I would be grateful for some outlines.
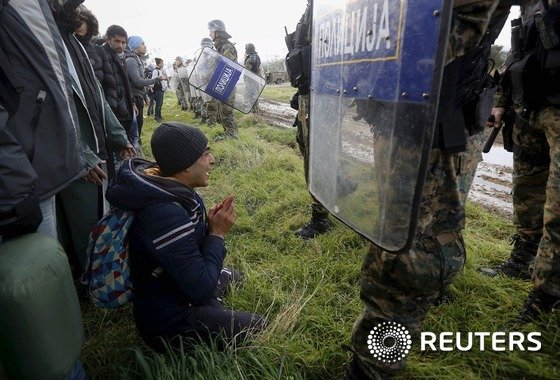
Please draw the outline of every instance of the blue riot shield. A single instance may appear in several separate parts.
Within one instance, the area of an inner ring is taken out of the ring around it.
[[[202,91],[213,98],[218,100],[244,113],[249,113],[258,99],[265,85],[265,80],[236,62],[234,62],[209,47],[204,47],[195,61],[195,65],[189,77],[189,84]]]
[[[392,252],[407,251],[412,244],[415,234],[420,202],[435,125],[435,120],[451,14],[451,1],[437,0],[314,0],[311,58],[309,189],[314,196],[337,218],[378,246]]]

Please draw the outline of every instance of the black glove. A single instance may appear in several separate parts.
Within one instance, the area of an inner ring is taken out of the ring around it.
[[[34,191],[26,198],[14,206],[12,213],[5,218],[4,215],[0,216],[0,235],[5,239],[11,238],[28,233],[34,233],[43,220],[42,212],[39,206],[39,201]],[[15,215],[15,221],[6,224],[2,224],[2,219],[13,219]]]
[[[53,16],[55,20],[60,29],[67,33],[74,33],[77,28],[79,28],[82,22],[79,16],[79,12],[77,12],[77,8],[85,1],[83,0],[67,0],[64,4],[60,4],[58,0],[49,0],[49,3],[52,10]]]
[[[299,108],[299,92],[296,92],[290,99],[289,104],[290,102],[290,107],[294,109],[294,110],[298,110]]]

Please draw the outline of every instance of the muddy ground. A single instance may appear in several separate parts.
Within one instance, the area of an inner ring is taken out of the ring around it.
[[[491,211],[508,218],[513,214],[511,197],[512,175],[512,154],[504,150],[497,142],[488,154],[483,154],[483,161],[479,163],[478,169],[468,197],[472,201],[478,203]],[[259,102],[260,114],[267,124],[288,128],[292,127],[297,112],[285,103],[260,99]],[[365,162],[373,162],[373,148],[362,144],[361,141],[368,141],[362,137],[369,132],[363,128],[354,129],[355,139],[350,136],[352,147],[343,145],[343,149]]]

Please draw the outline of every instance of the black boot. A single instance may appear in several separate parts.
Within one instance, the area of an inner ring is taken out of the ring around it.
[[[312,215],[311,221],[295,231],[295,235],[300,238],[305,239],[309,239],[313,238],[330,230],[333,226],[328,217],[328,215],[322,215],[320,216],[316,215]]]
[[[500,275],[527,280],[531,280],[532,271],[530,267],[537,253],[538,246],[538,242],[530,242],[523,239],[517,234],[511,239],[514,246],[509,258],[505,261],[489,268],[479,268],[480,272],[488,276],[493,277],[497,275]]]
[[[560,311],[560,297],[556,297],[554,296],[539,290],[532,290],[529,294],[523,305],[522,309],[516,318],[511,322],[515,326],[521,326],[534,321],[538,320],[541,314],[546,314]]]
[[[362,380],[366,379],[385,380],[390,379],[389,375],[385,375],[380,373],[373,373],[367,374],[363,369],[355,355],[354,354],[351,361],[347,364],[345,373],[344,380]]]

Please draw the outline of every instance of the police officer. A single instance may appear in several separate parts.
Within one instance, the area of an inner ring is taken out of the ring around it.
[[[244,67],[254,73],[260,76],[261,64],[261,60],[257,52],[253,43],[246,43],[245,48]],[[253,82],[250,82],[246,84],[248,87],[247,92],[251,95],[260,89],[255,86]],[[258,113],[258,98],[254,103],[251,112]]]
[[[191,94],[193,95],[193,99],[191,103],[193,108],[195,118],[201,118],[201,124],[207,123],[207,112],[208,104],[212,98],[198,89],[201,85],[197,76],[191,74],[197,64],[199,64],[198,60],[201,52],[205,47],[213,49],[213,43],[211,39],[206,37],[201,40],[200,47],[194,54],[194,60],[189,63],[188,67],[189,79],[194,86],[191,86]],[[214,114],[213,118],[214,122],[217,118]]]
[[[416,237],[409,252],[394,254],[371,244],[362,267],[360,296],[365,306],[353,329],[352,346],[353,357],[347,368],[347,379],[376,379],[388,377],[401,371],[405,364],[405,360],[385,361],[372,355],[368,346],[370,332],[383,323],[397,323],[405,327],[414,338],[420,335],[422,322],[430,309],[463,268],[466,254],[462,234],[465,218],[465,204],[464,183],[469,183],[476,168],[476,164],[462,167],[460,155],[476,157],[475,150],[480,149],[467,138],[478,131],[475,111],[481,95],[480,90],[481,83],[486,77],[488,52],[507,18],[511,2],[502,0],[454,1],[451,32],[448,41],[446,60],[438,109],[436,133],[428,164],[429,172],[423,188]]]
[[[228,40],[232,37],[227,32],[224,22],[220,20],[211,20],[208,24],[210,38],[212,39],[214,46],[218,52],[227,58],[235,62],[237,62],[238,57],[236,48],[233,43]],[[224,129],[225,135],[222,137],[236,139],[238,136],[238,129],[236,121],[233,114],[233,108],[220,102],[214,100],[209,104],[210,108],[208,111],[208,120],[210,123],[210,116],[213,111],[213,106],[217,107],[218,115]]]
[[[310,72],[311,62],[305,62],[301,65],[297,56],[290,57],[290,52],[287,64],[291,85],[299,89],[291,100],[292,106],[298,110],[297,121],[297,133],[296,138],[299,148],[304,160],[304,169],[306,182],[308,178],[309,164],[309,100]],[[330,230],[333,226],[329,218],[329,214],[326,208],[316,199],[312,195],[311,216],[311,220],[295,231],[296,236],[303,239],[311,239]],[[308,0],[306,8],[294,32],[288,47],[291,52],[302,51],[305,49],[310,49],[311,43],[311,31],[312,1]],[[304,72],[299,72],[298,68],[304,68]]]
[[[521,0],[521,18],[512,22],[512,49],[506,61],[503,85],[497,95],[495,106],[492,112],[495,118],[494,127],[499,127],[507,110],[512,108],[516,115],[513,135],[516,146],[514,154],[513,191],[514,221],[516,229],[515,244],[510,256],[506,261],[492,268],[481,268],[482,272],[491,276],[499,274],[517,278],[530,279],[532,266],[532,280],[534,288],[529,294],[521,311],[515,321],[521,324],[536,319],[541,312],[547,313],[560,308],[560,143],[560,6],[556,0]]]

